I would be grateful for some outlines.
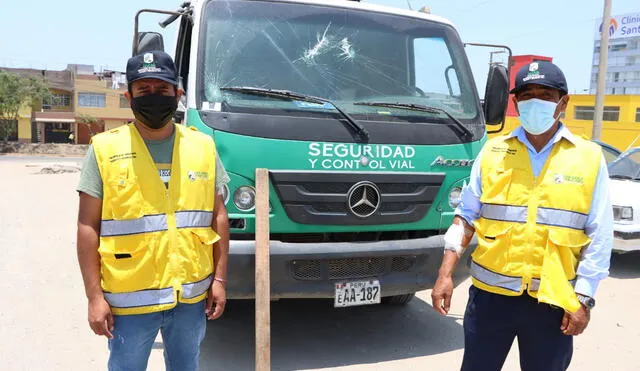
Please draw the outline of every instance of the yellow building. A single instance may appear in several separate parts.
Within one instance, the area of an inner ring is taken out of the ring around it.
[[[17,125],[17,137],[12,138],[24,143],[37,142],[67,142],[74,121],[73,112],[73,76],[70,70],[56,71],[19,68],[2,68],[2,70],[25,77],[30,77],[44,80],[48,86],[51,94],[45,102],[33,102],[29,105],[25,105],[20,109]]]
[[[91,136],[99,132],[109,130],[135,120],[128,101],[124,96],[126,86],[120,74],[115,72],[107,76],[103,74],[76,74],[75,79],[74,90],[76,105],[75,109],[76,121],[77,143],[88,143]],[[86,124],[92,120],[95,120],[93,124]]]
[[[27,143],[31,142],[31,119],[32,107],[29,105],[23,105],[18,113],[17,126],[17,137],[20,142]]]
[[[635,146],[640,146],[640,95],[605,95],[601,141],[611,145],[622,151]],[[590,139],[592,135],[592,130],[595,102],[595,95],[571,95],[563,122],[569,127],[572,132]],[[507,117],[504,129],[499,133],[488,135],[491,137],[508,133],[520,124],[517,117]]]

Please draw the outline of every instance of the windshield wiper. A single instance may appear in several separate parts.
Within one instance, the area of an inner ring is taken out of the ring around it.
[[[369,141],[369,132],[349,115],[338,107],[332,102],[326,99],[285,90],[280,90],[250,87],[221,87],[220,90],[237,92],[275,98],[292,101],[296,100],[310,103],[319,104],[329,103],[337,112],[341,114],[349,125],[356,133],[362,141]]]
[[[613,179],[617,179],[632,180],[637,179],[633,177],[626,175],[615,174],[608,176]]]
[[[444,109],[416,104],[403,103],[383,102],[354,102],[353,105],[360,105],[378,107],[382,107],[403,109],[422,112],[429,113],[439,113],[444,114],[449,117],[458,129],[460,130],[463,137],[469,137],[473,135],[471,131],[461,122]]]

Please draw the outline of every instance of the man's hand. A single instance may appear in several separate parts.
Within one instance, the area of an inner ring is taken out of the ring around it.
[[[580,335],[586,328],[590,320],[590,312],[585,306],[581,305],[579,310],[574,313],[566,312],[566,310],[563,318],[560,329],[565,335],[574,336]]]
[[[113,336],[111,332],[114,328],[114,320],[109,305],[103,297],[89,300],[88,311],[88,317],[89,325],[96,335],[103,335],[113,340]]]
[[[221,282],[214,280],[209,290],[209,294],[207,298],[205,313],[209,320],[215,320],[219,318],[223,313],[225,308],[226,302],[226,291],[224,286]]]
[[[446,276],[440,275],[437,280],[431,294],[432,300],[432,305],[434,309],[439,313],[443,315],[447,314],[450,308],[451,300],[453,292],[453,281],[451,276]]]

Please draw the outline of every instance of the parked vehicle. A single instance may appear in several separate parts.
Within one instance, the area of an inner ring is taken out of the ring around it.
[[[445,19],[425,13],[351,1],[304,0],[300,1],[189,0],[161,25],[179,22],[174,58],[185,92],[178,121],[212,136],[231,179],[225,197],[231,229],[227,298],[248,299],[254,298],[255,208],[254,169],[266,168],[270,170],[271,298],[334,298],[336,307],[379,303],[406,304],[416,292],[433,286],[443,254],[443,233],[451,223],[463,184],[468,181],[471,165],[487,138],[485,125],[497,125],[504,120],[508,95],[508,71],[504,66],[491,65],[483,105],[478,96],[463,43],[453,25]],[[160,33],[137,31],[137,15],[133,51],[134,55],[165,47]],[[470,247],[458,266],[456,283],[469,273]]]
[[[602,147],[602,151],[606,161],[608,165],[612,163],[615,159],[617,159],[622,152],[613,146],[609,144],[603,142],[599,140],[591,140],[594,142],[598,144]]]
[[[640,147],[635,147],[623,153],[613,162],[609,166],[609,174],[611,181],[611,197],[613,206],[614,218],[614,251],[621,252],[640,250]]]

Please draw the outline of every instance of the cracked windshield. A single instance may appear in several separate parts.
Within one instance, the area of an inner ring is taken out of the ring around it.
[[[334,111],[333,105],[295,100],[286,100],[221,89],[227,87],[245,87],[284,90],[331,100],[337,106],[362,120],[397,120],[410,117],[445,119],[442,113],[412,111],[407,109],[353,105],[358,102],[375,102],[416,104],[443,109],[458,119],[478,120],[475,93],[468,82],[472,81],[468,67],[461,57],[462,45],[452,42],[453,30],[432,27],[428,22],[377,13],[308,5],[282,4],[270,2],[216,2],[209,3],[206,12],[204,70],[204,102],[215,110],[234,111],[258,108],[263,113],[289,111]]]

